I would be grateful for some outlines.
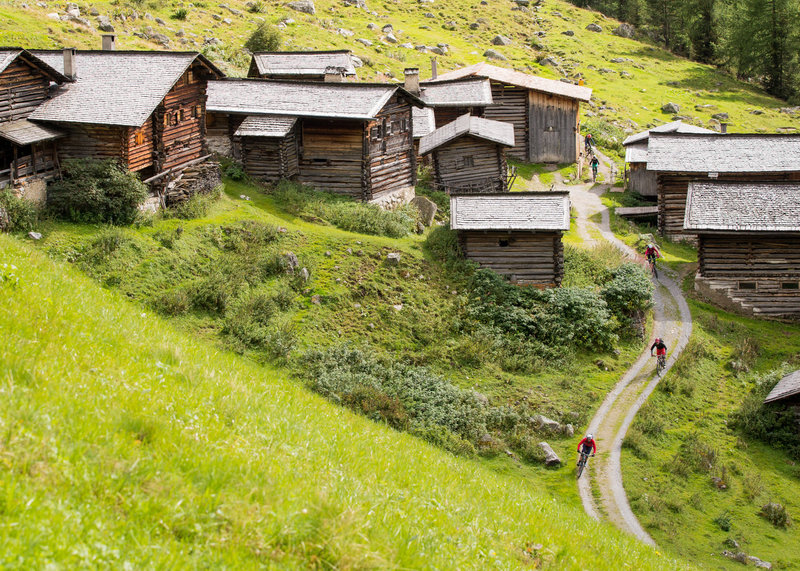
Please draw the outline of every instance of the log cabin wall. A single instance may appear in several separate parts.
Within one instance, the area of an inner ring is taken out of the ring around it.
[[[155,153],[155,147],[153,123],[153,119],[151,116],[140,129],[129,128],[127,134],[126,153],[125,160],[129,170],[136,172],[146,169],[154,165]]]
[[[646,163],[629,163],[628,184],[628,188],[638,193],[643,196],[657,197],[658,193],[657,172],[647,170]]]
[[[362,175],[365,170],[362,163],[364,158],[364,127],[362,121],[307,119],[301,122],[299,146],[299,167],[298,180],[319,190],[324,190],[351,196],[362,200],[365,193],[364,181]]]
[[[529,117],[528,90],[520,87],[505,85],[501,83],[492,81],[491,88],[494,105],[488,106],[485,110],[485,118],[514,124],[515,146],[507,151],[508,155],[514,158],[525,161],[529,160]]]
[[[207,144],[210,152],[229,157],[234,158],[239,154],[234,147],[233,134],[238,128],[246,116],[240,115],[231,115],[224,113],[213,113],[209,112],[206,116],[206,134]]]
[[[435,128],[439,128],[455,120],[462,115],[467,114],[478,117],[484,117],[485,113],[485,107],[436,107],[434,110]]]
[[[48,98],[48,91],[50,79],[39,70],[18,57],[15,61],[6,68],[0,75],[0,122],[27,118],[35,109],[39,105]]]
[[[433,154],[434,178],[439,189],[456,192],[460,189],[465,190],[472,187],[481,192],[504,192],[508,189],[506,185],[507,169],[503,149],[498,145],[490,142],[469,137],[462,137],[435,150]]]
[[[369,201],[379,199],[388,195],[414,186],[416,179],[416,153],[414,149],[412,127],[411,106],[407,99],[395,94],[378,114],[375,121],[368,122],[365,127],[364,136],[365,162],[368,166],[368,172],[363,184],[364,192],[363,199]]]
[[[662,235],[675,239],[694,239],[694,234],[683,230],[687,194],[689,182],[696,181],[709,180],[708,173],[667,173],[659,172],[657,176],[658,184],[658,229]],[[800,169],[798,172],[754,173],[719,173],[717,178],[712,180],[722,182],[779,182],[800,181]]]
[[[542,287],[559,287],[563,278],[564,265],[563,258],[563,246],[560,232],[486,231],[462,231],[458,232],[460,247],[466,258],[507,277],[514,283]]]
[[[67,137],[58,142],[58,151],[60,160],[75,158],[114,159],[122,159],[126,156],[125,151],[128,139],[128,128],[124,127],[87,124],[59,124],[58,128],[67,132]]]
[[[241,137],[242,162],[246,172],[253,177],[264,182],[272,183],[298,174],[298,164],[296,135],[297,123],[285,138],[271,137]]]
[[[552,95],[534,91],[529,91],[529,130],[530,136],[529,151],[529,161],[536,163],[575,163],[578,157],[578,133],[579,121],[578,116],[579,104],[577,100]]]

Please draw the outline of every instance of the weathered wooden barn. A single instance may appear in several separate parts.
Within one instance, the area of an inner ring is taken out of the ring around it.
[[[508,171],[505,153],[507,148],[512,148],[514,144],[514,130],[512,124],[464,115],[420,139],[419,152],[422,156],[431,154],[435,188],[452,194],[463,193],[487,193],[508,191]]]
[[[560,287],[564,270],[562,234],[570,229],[570,208],[568,192],[539,192],[533,193],[451,195],[451,228],[457,231],[460,248],[464,255],[484,267],[506,276],[515,284],[539,287]]]
[[[71,80],[35,109],[29,117],[32,121],[54,127],[67,134],[59,145],[59,158],[113,158],[121,160],[131,171],[137,172],[157,190],[184,168],[197,164],[209,156],[205,132],[206,92],[208,79],[222,77],[223,73],[201,54],[192,52],[120,51],[81,51],[67,49],[60,51],[32,51],[36,56]]]
[[[578,160],[582,147],[580,140],[580,119],[579,110],[580,102],[589,102],[591,95],[591,89],[569,83],[544,78],[483,63],[470,66],[439,75],[435,81],[440,82],[474,76],[488,78],[491,83],[493,105],[486,107],[484,116],[488,119],[513,123],[515,130],[515,147],[509,151],[509,155],[521,160],[538,163],[572,163]]]
[[[800,181],[800,136],[795,135],[727,134],[670,134],[650,133],[648,145],[647,168],[658,172],[658,227],[661,234],[674,239],[694,239],[694,232],[684,228],[685,209],[688,186],[691,181],[713,180],[721,182],[777,182]]]
[[[258,52],[253,54],[248,74],[252,78],[339,82],[357,79],[355,67],[349,50],[339,50],[337,51],[295,51],[273,52]]]
[[[262,123],[296,118],[295,128],[286,132],[294,141],[281,141],[287,157],[297,154],[297,180],[316,188],[348,195],[367,201],[392,204],[412,198],[416,175],[416,158],[413,148],[412,106],[422,106],[423,102],[397,85],[359,83],[329,83],[248,79],[231,79],[209,82],[209,135],[215,140],[214,147],[220,149],[226,146],[229,153],[244,158],[247,171],[271,183],[283,176],[275,165],[277,155],[259,150],[276,143],[263,137],[242,136],[241,126],[249,117],[262,117]]]
[[[689,182],[684,229],[697,235],[699,264],[695,284],[697,290],[711,300],[727,308],[759,316],[781,318],[800,318],[800,183],[727,182],[706,180]]]
[[[0,48],[0,187],[10,186],[16,193],[38,202],[44,201],[46,182],[58,173],[57,140],[65,134],[57,129],[31,122],[27,119],[36,108],[50,97],[51,85],[63,84],[68,81],[65,76],[26,50],[19,48]]]
[[[626,152],[625,157],[626,169],[625,174],[626,188],[644,196],[656,198],[658,194],[657,175],[656,171],[647,169],[647,154],[648,142],[650,133],[702,133],[711,134],[713,131],[700,127],[684,123],[678,120],[643,131],[629,136],[623,142]]]
[[[796,424],[800,430],[800,370],[796,370],[782,378],[775,386],[764,400],[764,404],[776,404],[788,406],[794,412]]]

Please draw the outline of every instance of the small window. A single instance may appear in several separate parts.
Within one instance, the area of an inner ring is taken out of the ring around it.
[[[181,122],[185,121],[186,117],[186,114],[184,109],[180,109],[179,112],[179,121]]]
[[[510,243],[509,239],[500,239],[499,242],[499,247],[508,247]]]
[[[200,118],[201,116],[201,106],[199,105],[195,105],[192,109],[192,117],[195,118]]]
[[[166,127],[170,125],[170,114],[168,113],[167,112],[164,116],[163,124],[165,128]]]
[[[192,82],[194,78],[192,70],[188,70],[186,76],[186,81],[187,85]]]
[[[739,282],[738,285],[738,289],[743,290],[755,290],[756,288],[756,282]]]
[[[142,145],[144,142],[144,133],[141,131],[137,131],[135,135],[135,145]]]
[[[408,132],[409,129],[408,124],[408,120],[406,119],[402,119],[401,124],[401,129],[403,133]]]
[[[391,125],[392,133],[398,134],[397,133],[402,133],[402,125],[401,121],[392,121]]]
[[[799,290],[800,288],[800,282],[795,281],[791,281],[789,282],[782,282],[781,285],[781,289],[784,290]]]
[[[464,156],[463,159],[463,167],[466,168],[470,167],[474,167],[474,158],[471,156]]]
[[[370,137],[372,141],[380,141],[382,138],[382,130],[380,126],[375,126],[377,127],[372,127],[370,131]]]

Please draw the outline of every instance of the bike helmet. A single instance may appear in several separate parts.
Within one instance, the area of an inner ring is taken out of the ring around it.
[[[655,246],[651,243],[648,243],[647,248],[649,249],[651,249]]]
[[[589,440],[593,440],[593,434],[589,433],[586,435],[586,439]]]

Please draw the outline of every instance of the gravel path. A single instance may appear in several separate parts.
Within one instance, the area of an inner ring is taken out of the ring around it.
[[[631,510],[623,485],[620,460],[622,442],[637,412],[641,408],[660,380],[655,374],[655,359],[650,357],[649,344],[637,360],[608,394],[591,421],[587,430],[595,435],[599,451],[578,483],[580,495],[586,512],[596,519],[605,518],[619,528],[632,534],[647,544],[655,545],[654,541],[643,528]],[[674,275],[660,268],[654,296],[654,334],[663,337],[671,352],[667,358],[667,373],[688,342],[692,327],[691,314]],[[598,235],[615,246],[629,258],[643,262],[642,258],[631,248],[614,236],[610,229],[608,209],[601,202],[599,196],[608,189],[607,185],[589,185],[572,186],[570,196],[577,215],[578,234],[589,246],[598,242],[592,235]],[[601,160],[601,170],[608,177],[607,159],[598,153]],[[600,225],[590,222],[589,217],[600,212],[602,220]]]

